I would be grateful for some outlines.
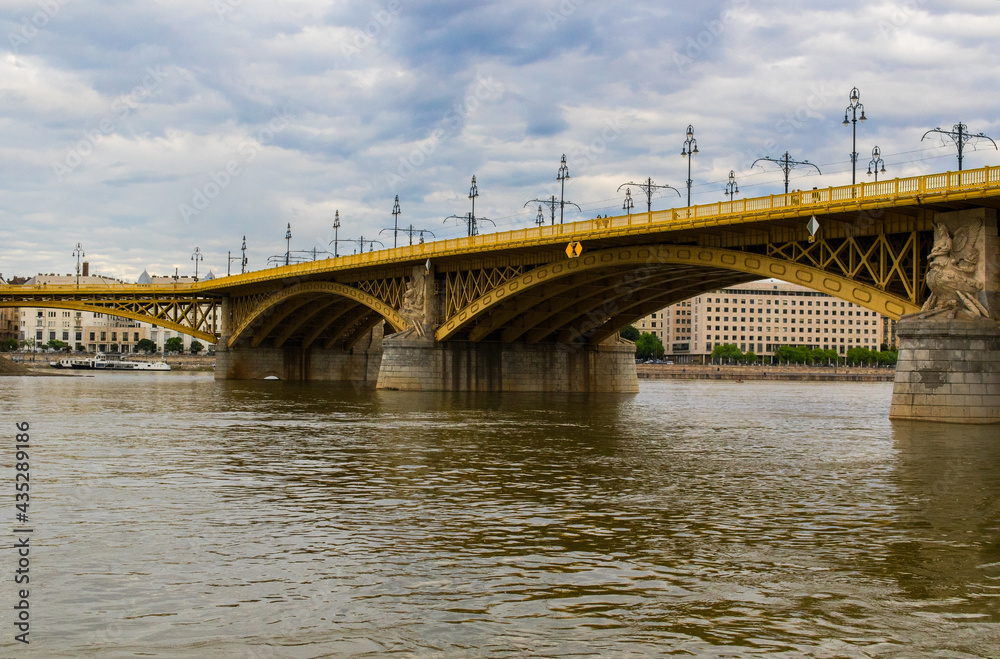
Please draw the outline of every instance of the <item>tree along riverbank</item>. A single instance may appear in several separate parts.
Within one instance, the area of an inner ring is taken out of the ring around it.
[[[879,368],[863,367],[789,365],[785,366],[761,365],[720,365],[664,364],[636,364],[638,379],[675,379],[756,380],[839,381],[890,382],[894,380],[895,369],[883,367]]]

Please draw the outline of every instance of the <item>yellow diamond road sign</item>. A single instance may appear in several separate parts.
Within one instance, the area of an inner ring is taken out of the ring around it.
[[[569,258],[579,257],[582,253],[583,250],[582,243],[578,242],[570,242],[567,246],[566,253]]]

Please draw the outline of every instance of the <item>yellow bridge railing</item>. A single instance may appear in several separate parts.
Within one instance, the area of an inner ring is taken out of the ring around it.
[[[138,294],[212,293],[214,289],[283,278],[406,262],[416,262],[445,256],[590,239],[627,233],[653,233],[677,229],[739,224],[776,218],[898,204],[909,204],[957,195],[988,192],[990,196],[1000,196],[1000,167],[986,167],[976,169],[862,183],[844,186],[791,191],[787,193],[643,213],[585,220],[558,225],[526,228],[437,241],[274,268],[189,284],[112,284],[80,288],[81,293],[134,291]],[[71,286],[18,287],[24,293],[31,291],[65,293],[76,288]]]

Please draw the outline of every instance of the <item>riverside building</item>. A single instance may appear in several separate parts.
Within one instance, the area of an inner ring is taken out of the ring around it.
[[[862,347],[877,350],[884,345],[895,345],[895,321],[862,307],[801,286],[772,280],[765,280],[708,292],[653,313],[633,324],[639,331],[654,333],[663,343],[668,358],[679,363],[700,363],[706,361],[716,345],[734,344],[743,352],[753,352],[759,356],[770,356],[781,345],[835,350],[844,356],[851,347]]]
[[[124,353],[137,353],[137,344],[144,339],[150,339],[162,354],[166,340],[175,337],[181,337],[185,353],[189,350],[193,338],[187,334],[162,328],[154,324],[97,312],[31,307],[21,307],[18,311],[20,317],[17,337],[23,344],[30,339],[40,349],[53,339],[67,343],[74,351]],[[25,285],[48,285],[59,286],[76,285],[77,275],[39,274],[25,282]],[[85,264],[84,273],[80,277],[81,286],[96,286],[128,283],[115,278],[89,274],[89,267]],[[144,277],[150,277],[152,283],[193,282],[193,277],[151,277],[144,272]]]

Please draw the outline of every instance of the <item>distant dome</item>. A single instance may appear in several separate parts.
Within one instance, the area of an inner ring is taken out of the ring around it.
[[[140,284],[152,284],[152,278],[145,269],[139,277],[137,283]]]
[[[212,271],[208,271],[210,272],[204,277],[204,280],[212,280],[216,278],[216,277]]]

